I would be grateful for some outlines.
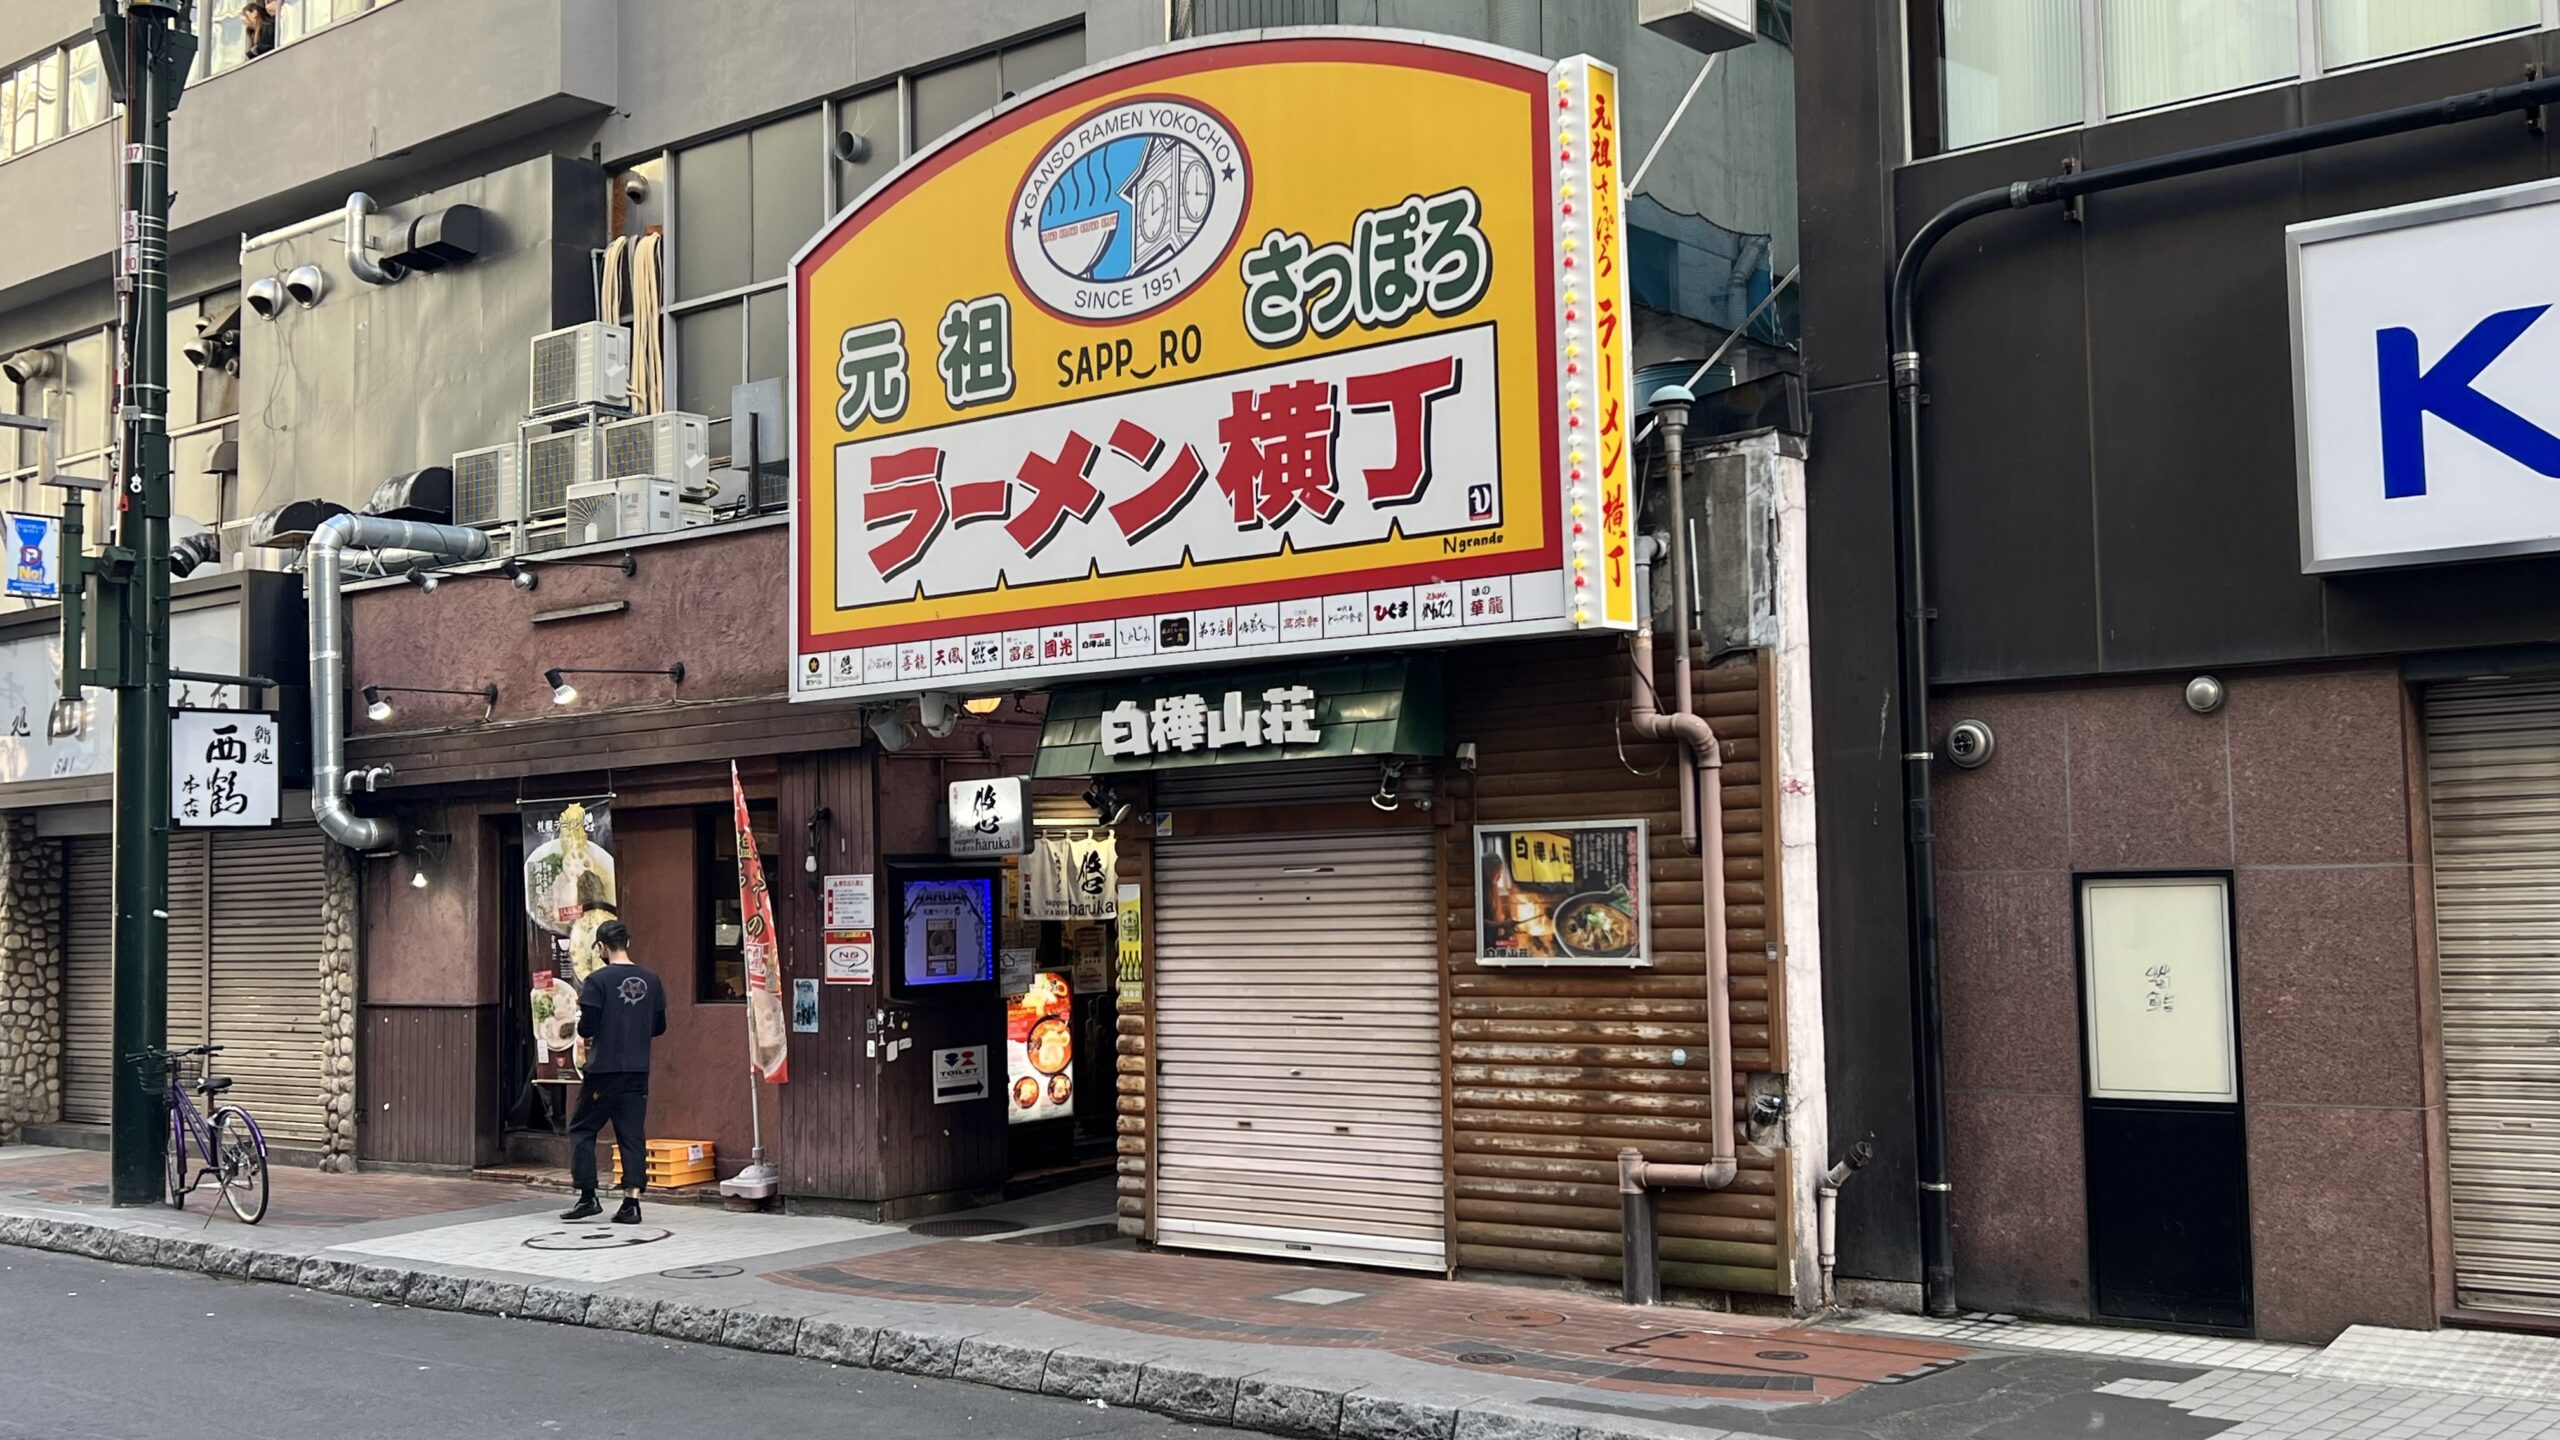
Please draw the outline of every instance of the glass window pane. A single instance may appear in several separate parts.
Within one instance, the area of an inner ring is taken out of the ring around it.
[[[58,49],[22,68],[20,75],[20,96],[22,108],[28,106],[31,94],[36,127],[35,144],[43,144],[59,137],[62,132],[63,55]]]
[[[2343,66],[2533,26],[2539,21],[2539,0],[2322,0],[2323,64]]]
[[[1954,150],[2083,121],[2081,0],[1946,0],[1942,13],[1944,145]]]
[[[72,47],[68,53],[68,76],[65,88],[65,134],[107,119],[108,104],[100,57],[95,44],[84,42]]]
[[[722,419],[729,414],[732,389],[742,380],[744,304],[732,302],[675,318],[674,341],[679,373],[675,409]]]
[[[747,299],[747,356],[744,380],[749,381],[787,377],[789,361],[788,310],[788,292],[786,288],[757,293]]]
[[[0,158],[16,153],[14,139],[16,104],[16,83],[14,74],[0,76]]]
[[[897,166],[900,158],[896,88],[892,86],[848,99],[836,107],[836,130],[866,144],[865,158],[857,162],[836,160],[838,206],[849,205]],[[839,139],[834,153],[841,158],[847,146]]]
[[[210,73],[218,74],[243,62],[246,57],[246,38],[241,13],[245,0],[209,0],[205,23],[200,27]]]
[[[2288,78],[2298,74],[2300,46],[2295,0],[2105,0],[2102,7],[2107,113],[2116,115]]]
[[[675,298],[681,300],[738,288],[752,282],[750,139],[744,133],[685,150],[676,156],[674,242],[676,250]]]
[[[1045,37],[1005,50],[1000,57],[1000,95],[1007,97],[1027,91],[1082,67],[1085,62],[1085,36],[1080,28]]]
[[[914,148],[920,152],[954,129],[992,108],[1000,96],[999,62],[996,56],[989,55],[917,77],[913,82]]]
[[[815,110],[758,128],[750,134],[753,200],[752,211],[752,282],[786,276],[791,257],[816,232],[825,219],[825,133],[823,112]]]

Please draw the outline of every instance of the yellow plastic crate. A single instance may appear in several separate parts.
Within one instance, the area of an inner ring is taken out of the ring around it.
[[[688,1165],[712,1162],[715,1158],[715,1145],[707,1140],[651,1138],[647,1143],[647,1160],[652,1169],[662,1165]]]
[[[695,1164],[679,1167],[663,1167],[652,1165],[648,1172],[648,1184],[654,1188],[668,1189],[711,1183],[716,1177],[716,1164],[707,1160]]]

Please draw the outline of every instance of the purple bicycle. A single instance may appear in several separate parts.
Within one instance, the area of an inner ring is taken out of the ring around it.
[[[220,1103],[207,1118],[190,1096],[190,1089],[210,1103],[233,1085],[231,1078],[202,1074],[205,1061],[221,1052],[222,1046],[206,1045],[178,1051],[150,1050],[128,1058],[148,1077],[156,1075],[171,1117],[171,1143],[165,1163],[169,1206],[183,1210],[186,1198],[210,1179],[216,1182],[224,1203],[242,1223],[253,1225],[263,1219],[269,1200],[268,1151],[262,1132],[245,1108]],[[190,1175],[189,1141],[205,1162]],[[199,1072],[190,1084],[188,1071]]]

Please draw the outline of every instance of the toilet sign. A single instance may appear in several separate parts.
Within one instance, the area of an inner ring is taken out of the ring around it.
[[[937,1105],[986,1099],[990,1093],[987,1060],[988,1047],[982,1045],[942,1049],[933,1052],[933,1084],[934,1100]]]

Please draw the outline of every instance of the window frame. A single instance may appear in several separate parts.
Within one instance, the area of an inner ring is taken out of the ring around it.
[[[1952,147],[1944,143],[1946,53],[1937,26],[1942,0],[1907,0],[1895,9],[1903,34],[1908,100],[1904,113],[1905,163],[1917,163],[2156,114],[2544,32],[2560,29],[2560,0],[2538,0],[2537,18],[2528,24],[2374,58],[2331,64],[2325,60],[2324,0],[2296,0],[2296,63],[2293,74],[2111,114],[2106,89],[2103,9],[2112,0],[2074,0],[2080,12],[2081,112],[2077,119]],[[1930,24],[1918,23],[1924,13]]]

